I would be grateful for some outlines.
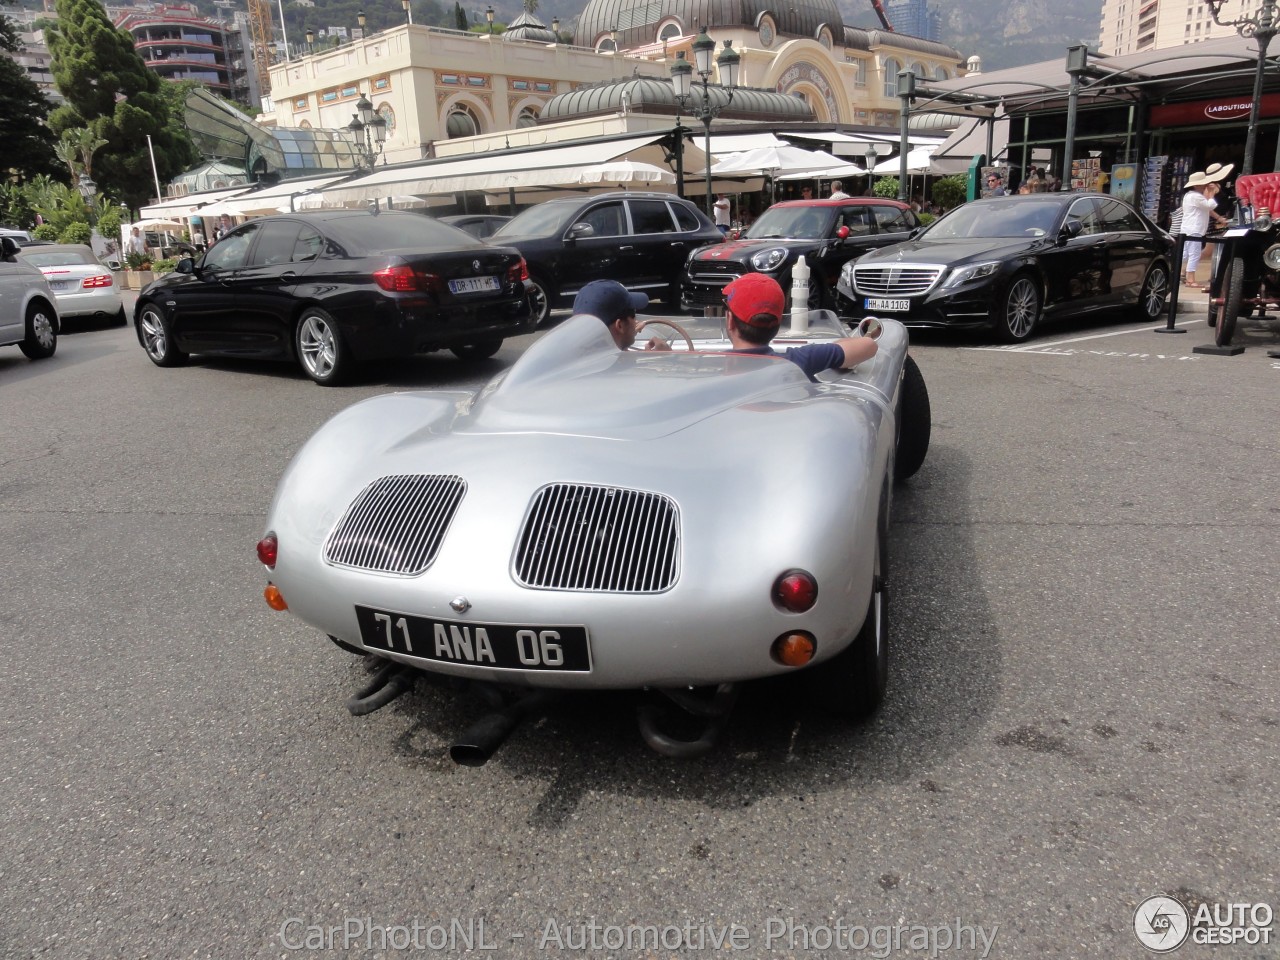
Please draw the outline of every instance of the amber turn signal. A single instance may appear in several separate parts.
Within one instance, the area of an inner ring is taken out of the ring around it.
[[[263,593],[265,601],[271,609],[278,611],[283,611],[288,609],[287,604],[280,590],[276,585],[269,583]]]
[[[810,663],[816,651],[816,643],[812,635],[804,632],[796,632],[780,636],[774,642],[771,649],[771,654],[774,660],[786,666],[800,667]]]

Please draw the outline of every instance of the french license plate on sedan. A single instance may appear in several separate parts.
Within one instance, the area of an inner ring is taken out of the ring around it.
[[[70,290],[73,285],[71,281],[50,281],[49,285],[51,290],[57,292]]]
[[[451,293],[460,294],[488,292],[492,292],[501,289],[497,276],[487,276],[450,280],[448,285]]]
[[[444,663],[505,669],[571,672],[591,672],[590,651],[587,630],[581,626],[532,626],[451,621],[407,615],[357,605],[355,609],[364,646]]]
[[[866,310],[872,311],[899,312],[908,312],[910,309],[910,301],[903,299],[886,299],[866,298],[864,302]]]

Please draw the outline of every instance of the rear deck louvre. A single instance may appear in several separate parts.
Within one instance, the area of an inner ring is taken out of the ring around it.
[[[577,484],[554,484],[539,491],[532,503],[519,539],[514,568],[515,579],[525,586],[548,589],[630,593],[657,593],[668,589],[678,580],[680,544],[679,515],[674,502],[663,495],[619,488]]]
[[[350,506],[331,534],[325,546],[325,557],[330,563],[369,571],[411,576],[423,573],[434,560],[456,511],[466,492],[466,483],[458,476],[432,475],[400,475],[380,478],[366,487]]]

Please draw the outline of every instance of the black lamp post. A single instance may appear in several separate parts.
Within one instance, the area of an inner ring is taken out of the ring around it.
[[[560,36],[559,37],[560,29],[560,21],[558,17],[554,17],[551,23],[551,29],[555,38],[557,43],[559,42]]]
[[[1256,39],[1258,46],[1258,54],[1241,175],[1252,174],[1256,145],[1256,138],[1268,46],[1279,26],[1276,0],[1264,0],[1255,16],[1224,21],[1219,18],[1224,0],[1206,0],[1214,20],[1219,25],[1234,27],[1241,37]]]
[[[713,108],[710,101],[709,90],[715,44],[704,27],[692,44],[696,67],[679,54],[671,69],[674,92],[677,106],[683,105],[704,124],[706,171],[706,207],[708,216],[714,217],[711,166],[711,121],[730,104],[738,78],[740,56],[731,46],[731,40],[725,40],[723,50],[715,60],[723,87],[727,89],[727,98],[724,104]],[[702,87],[700,104],[693,101],[693,74],[696,69]],[[677,149],[683,151],[683,135],[678,138]]]
[[[307,50],[308,54],[312,53],[315,39],[314,29],[308,28],[305,35],[307,46]]]
[[[494,26],[495,12],[491,5],[486,8],[485,15],[488,26],[488,29],[491,34],[494,32]]]
[[[413,25],[411,5],[411,0],[401,0],[403,12],[405,13],[409,25]]]
[[[382,153],[387,134],[386,120],[375,113],[372,103],[362,93],[357,105],[358,113],[353,115],[353,119],[347,128],[354,134],[357,146],[362,149],[364,166],[372,169],[377,159]]]
[[[361,39],[365,38],[367,34],[366,26],[367,20],[365,13],[362,10],[357,12],[357,20],[361,35]]]

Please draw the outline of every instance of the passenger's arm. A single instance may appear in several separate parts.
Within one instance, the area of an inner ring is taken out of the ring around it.
[[[878,346],[877,341],[869,337],[857,337],[853,338],[843,338],[834,342],[844,350],[844,369],[852,368],[875,356]]]

